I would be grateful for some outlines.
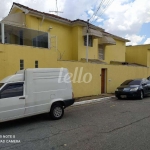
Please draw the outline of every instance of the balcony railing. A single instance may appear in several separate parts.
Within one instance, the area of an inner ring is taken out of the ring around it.
[[[0,43],[4,43],[11,44],[21,45],[37,47],[45,48],[49,48],[49,39],[48,32],[44,32],[30,29],[18,27],[6,24],[5,23],[3,27],[2,28],[2,24],[0,24]],[[4,33],[3,31],[4,29]]]

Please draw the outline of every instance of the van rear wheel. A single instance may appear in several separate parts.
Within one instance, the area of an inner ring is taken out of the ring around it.
[[[59,103],[55,103],[57,104],[53,104],[51,109],[50,112],[50,117],[54,120],[56,120],[61,119],[64,113],[64,109],[62,105]]]

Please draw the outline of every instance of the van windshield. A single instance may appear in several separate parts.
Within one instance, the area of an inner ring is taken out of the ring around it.
[[[0,83],[0,89],[4,84],[5,83]]]

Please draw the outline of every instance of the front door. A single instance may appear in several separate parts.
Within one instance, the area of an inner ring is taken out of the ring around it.
[[[106,93],[106,69],[101,69],[101,94]]]
[[[0,121],[8,120],[11,119],[20,117],[24,115],[25,107],[25,100],[23,96],[24,94],[23,90],[24,88],[24,84],[23,82],[20,82],[16,83],[11,83],[6,85],[1,89],[0,94]]]

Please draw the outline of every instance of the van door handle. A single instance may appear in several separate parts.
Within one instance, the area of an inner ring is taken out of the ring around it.
[[[25,97],[21,97],[19,98],[20,100],[25,99]]]

